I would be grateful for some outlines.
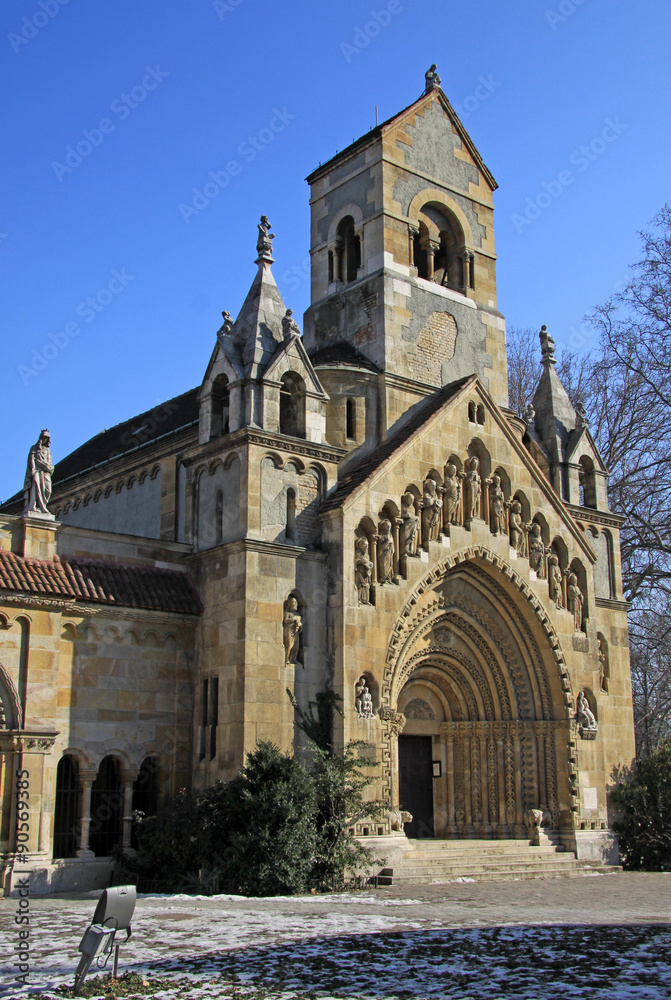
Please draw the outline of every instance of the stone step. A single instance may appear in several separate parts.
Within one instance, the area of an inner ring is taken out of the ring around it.
[[[509,863],[503,863],[496,861],[466,864],[440,864],[428,866],[424,865],[398,865],[394,867],[394,878],[403,876],[420,875],[458,875],[465,871],[471,873],[477,871],[494,871],[512,869],[544,870],[549,867],[558,868],[580,867],[579,863],[569,858],[562,860],[558,858],[553,861],[528,861],[524,859],[518,859]]]
[[[615,873],[622,870],[620,866],[604,866],[594,865],[583,866],[578,863],[574,866],[555,866],[549,865],[534,870],[514,868],[483,872],[470,872],[464,868],[457,876],[445,878],[435,874],[431,875],[405,875],[397,876],[395,872],[388,884],[436,884],[454,882],[459,878],[463,879],[468,878],[474,881],[517,880],[551,877],[578,877],[593,874],[606,875]]]

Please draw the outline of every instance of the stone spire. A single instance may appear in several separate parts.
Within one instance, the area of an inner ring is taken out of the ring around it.
[[[557,467],[566,462],[569,437],[578,424],[576,412],[556,371],[555,342],[548,332],[546,326],[542,326],[539,336],[541,348],[543,371],[532,401],[532,406],[535,413],[535,429],[538,437],[547,451],[551,462]]]
[[[274,234],[270,233],[271,226],[266,216],[262,216],[258,226],[257,257],[255,262],[259,267],[236,321],[231,324],[229,314],[223,313],[224,324],[218,333],[220,343],[232,363],[248,377],[255,378],[263,371],[284,340],[283,318],[287,316],[287,311],[271,271]]]

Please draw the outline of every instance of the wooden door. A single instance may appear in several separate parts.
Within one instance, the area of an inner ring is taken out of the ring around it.
[[[411,838],[430,838],[434,837],[433,816],[432,738],[431,736],[405,736],[401,735],[398,742],[399,758],[399,794],[400,808],[409,811],[413,816],[413,822],[405,826],[406,835]]]

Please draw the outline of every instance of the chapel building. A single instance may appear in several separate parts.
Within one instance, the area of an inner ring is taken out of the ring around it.
[[[0,508],[0,876],[5,892],[29,869],[34,893],[107,885],[113,845],[132,846],[132,812],[153,812],[183,787],[195,792],[234,776],[259,739],[299,751],[304,739],[295,719],[328,686],[341,698],[335,741],[365,740],[380,762],[372,792],[390,805],[386,819],[356,829],[393,853],[408,839],[531,840],[540,822],[555,845],[594,861],[617,858],[608,795],[615,770],[635,756],[625,602],[622,595],[619,536],[622,520],[608,508],[607,473],[582,410],[575,410],[556,373],[553,337],[541,330],[542,376],[524,419],[508,408],[505,320],[497,307],[493,204],[496,183],[430,70],[421,97],[310,173],[312,297],[301,332],[272,275],[274,237],[266,216],[259,222],[255,276],[236,318],[226,310],[201,385],[90,439],[55,466],[47,515],[17,495]],[[16,772],[26,770],[29,783],[29,823],[18,836]]]

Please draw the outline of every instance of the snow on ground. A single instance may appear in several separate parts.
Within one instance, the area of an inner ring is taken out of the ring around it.
[[[325,998],[392,1000],[504,1000],[657,1000],[671,998],[671,927],[667,925],[512,926],[448,929],[438,919],[425,917],[425,904],[418,900],[387,899],[374,893],[350,893],[316,897],[275,897],[271,899],[149,897],[139,898],[130,943],[122,945],[120,969],[176,978],[175,987],[152,994],[159,999],[234,997],[239,1000]],[[4,913],[2,945],[6,963],[0,970],[8,999],[42,992],[46,995],[61,983],[72,984],[78,943],[92,913],[91,900],[34,901],[33,943],[35,954],[28,989],[12,987],[10,912]],[[187,975],[192,983],[179,986]]]

